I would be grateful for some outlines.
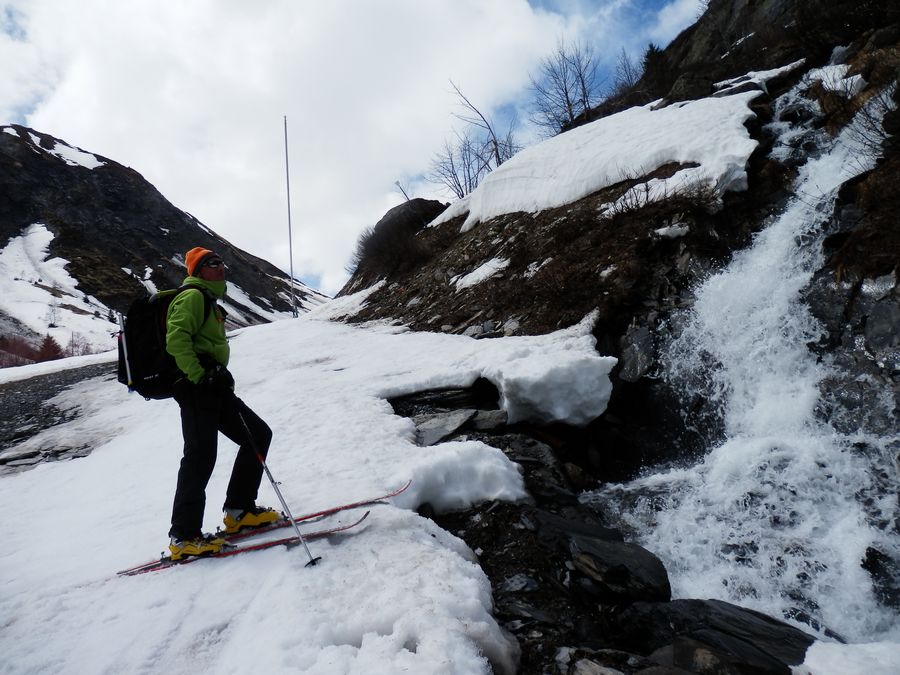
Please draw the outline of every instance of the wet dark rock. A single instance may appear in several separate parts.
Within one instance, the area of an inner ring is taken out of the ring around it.
[[[900,559],[895,555],[890,555],[874,547],[869,547],[866,552],[866,557],[861,566],[871,575],[873,582],[873,587],[881,603],[885,606],[900,610]]]
[[[803,295],[812,313],[821,323],[825,333],[817,344],[810,345],[814,352],[829,355],[832,365],[831,374],[819,384],[822,395],[819,411],[840,432],[849,434],[861,431],[883,436],[896,430],[896,409],[900,408],[900,295],[895,275],[890,275],[871,280],[839,281],[832,269],[824,268],[815,274]]]
[[[467,421],[445,440],[480,440],[502,450],[522,467],[525,484],[533,499],[516,504],[489,502],[460,513],[437,514],[426,505],[418,511],[463,539],[478,555],[480,564],[493,584],[496,616],[503,627],[517,637],[523,654],[519,672],[616,673],[775,673],[804,651],[813,638],[776,620],[727,603],[712,601],[669,601],[671,592],[666,569],[654,553],[625,540],[621,532],[603,523],[596,509],[580,503],[555,446],[538,439],[542,430],[524,425],[481,431],[472,428],[472,408],[463,407]],[[428,392],[406,397],[394,406],[416,412],[415,419],[430,420],[428,410],[440,410],[442,416],[452,413],[454,405],[469,406],[474,396],[456,389],[449,392]]]
[[[660,559],[642,547],[635,544],[605,541],[587,536],[573,535],[571,545],[572,559],[576,569],[587,577],[581,587],[597,598],[599,602],[607,604],[638,601],[668,601],[671,597],[671,589],[666,571]]]
[[[813,637],[789,625],[760,613],[717,600],[675,600],[667,603],[636,602],[609,618],[606,628],[613,640],[623,648],[661,660],[661,664],[683,668],[691,672],[733,673],[770,673],[789,674],[791,666],[803,663],[807,649],[814,641]]]
[[[646,374],[655,364],[656,357],[654,348],[653,339],[650,329],[646,326],[631,327],[623,338],[623,347],[619,365],[620,366],[619,377],[626,382],[634,383]]]
[[[695,73],[685,73],[678,78],[673,85],[666,98],[673,101],[678,101],[695,100],[712,94],[714,89],[712,79],[707,76]]]
[[[77,383],[95,377],[114,377],[115,364],[109,363],[64,370],[0,385],[0,410],[4,411],[0,419],[0,475],[11,473],[31,467],[44,461],[54,461],[86,456],[91,449],[72,438],[72,444],[64,447],[20,448],[21,444],[45,430],[73,420],[79,415],[79,408],[62,410],[50,402],[55,396]]]
[[[416,425],[416,441],[418,445],[429,446],[440,442],[458,430],[476,416],[476,410],[461,410],[420,415],[412,418]]]
[[[866,319],[864,331],[867,347],[873,354],[877,361],[882,361],[888,372],[900,372],[900,294],[892,293],[874,302]]]

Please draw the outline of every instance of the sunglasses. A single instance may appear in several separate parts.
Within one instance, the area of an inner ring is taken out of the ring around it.
[[[225,268],[225,263],[220,259],[213,259],[204,263],[202,267],[212,268],[210,269]]]

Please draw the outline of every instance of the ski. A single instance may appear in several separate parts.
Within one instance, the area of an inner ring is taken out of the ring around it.
[[[117,572],[117,576],[133,576],[187,564],[207,559],[229,557],[249,552],[262,550],[282,545],[290,547],[301,542],[296,536],[282,538],[243,546],[229,545],[218,552],[201,556],[191,556],[177,561],[173,560],[168,556],[164,556],[157,560]],[[366,511],[360,518],[353,522],[314,532],[303,534],[303,539],[309,541],[349,530],[361,524],[368,516],[370,512]]]
[[[294,517],[294,522],[299,523],[320,519],[346,510],[378,503],[403,493],[411,484],[411,478],[405,484],[389,493],[355,502],[332,507],[319,511]],[[275,530],[291,526],[291,521],[285,518],[268,525],[247,529],[231,534],[227,534],[221,531],[217,532],[216,536],[225,539],[228,543],[232,543]]]

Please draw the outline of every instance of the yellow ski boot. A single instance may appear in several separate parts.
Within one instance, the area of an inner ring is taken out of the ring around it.
[[[255,506],[247,510],[225,509],[224,523],[226,534],[234,534],[243,529],[256,528],[274,523],[284,518],[281,514],[270,508]]]
[[[179,539],[175,537],[171,537],[169,547],[171,558],[174,562],[186,557],[202,556],[220,552],[226,544],[226,541],[213,535],[208,534],[190,539]]]

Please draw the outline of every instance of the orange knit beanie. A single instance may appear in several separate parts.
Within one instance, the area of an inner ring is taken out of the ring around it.
[[[200,247],[193,248],[185,254],[185,263],[187,270],[189,276],[193,276],[202,263],[207,257],[216,255],[213,251]]]

